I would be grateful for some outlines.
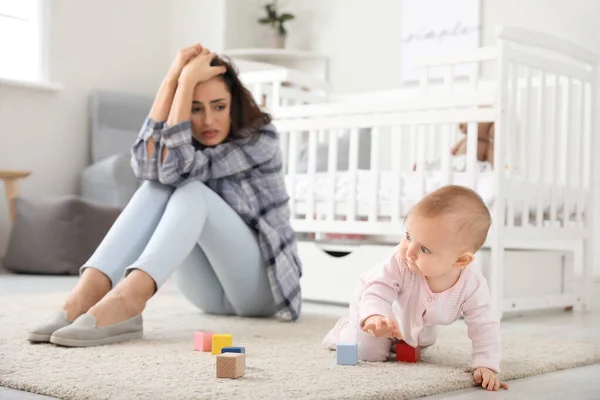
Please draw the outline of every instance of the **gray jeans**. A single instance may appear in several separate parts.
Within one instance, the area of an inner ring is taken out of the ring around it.
[[[87,267],[93,267],[105,273],[114,285],[132,269],[139,269],[148,273],[154,280],[158,288],[173,274],[184,296],[193,304],[207,313],[259,317],[272,316],[275,312],[275,305],[256,235],[223,199],[202,183],[194,181],[177,188],[146,181],[137,191],[89,260],[82,266],[81,273]]]

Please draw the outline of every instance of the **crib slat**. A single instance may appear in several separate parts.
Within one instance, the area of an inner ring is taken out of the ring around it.
[[[399,155],[402,148],[401,141],[402,130],[400,126],[393,126],[391,132],[391,149],[392,175],[392,192],[391,215],[392,223],[400,221],[403,212],[400,197],[402,185],[403,183],[401,179],[401,159]]]
[[[591,165],[590,153],[591,153],[590,141],[591,119],[593,114],[591,113],[589,108],[591,98],[587,95],[591,93],[591,84],[587,82],[582,82],[581,109],[581,125],[582,145],[581,150],[583,154],[580,161],[580,171],[581,180],[579,188],[579,203],[580,207],[578,211],[579,224],[583,229],[586,225],[584,214],[587,207],[592,206],[586,204],[586,190],[590,190],[589,176],[590,176],[588,167],[586,166]]]
[[[347,217],[347,221],[356,221],[357,184],[358,155],[359,143],[359,133],[357,128],[352,128],[350,134],[349,157],[349,175],[350,183],[348,196]]]
[[[369,221],[373,222],[377,222],[378,218],[379,209],[378,209],[379,187],[380,174],[379,171],[379,159],[380,137],[380,133],[378,128],[372,128],[371,133],[371,147],[370,160],[371,182],[372,187],[370,196],[369,217]]]
[[[327,221],[333,221],[335,217],[335,203],[336,181],[337,168],[338,146],[338,130],[334,129],[330,131],[328,151],[328,179],[329,183],[327,199],[328,204],[327,209]]]
[[[477,158],[478,136],[478,124],[474,122],[469,122],[467,125],[467,164],[468,184],[471,189],[475,190],[477,187]]]
[[[528,157],[531,151],[531,143],[532,139],[529,133],[532,132],[533,118],[531,118],[532,88],[532,73],[531,68],[525,66],[526,74],[526,84],[524,96],[525,113],[523,119],[524,132],[521,149],[521,157],[522,177],[524,185],[529,185],[530,181],[529,171],[530,171],[529,165],[530,159]],[[523,194],[521,197],[522,209],[521,222],[521,226],[526,226],[529,222],[529,202],[527,194]]]
[[[567,76],[566,84],[567,88],[566,97],[566,119],[563,133],[564,137],[563,142],[563,163],[565,171],[562,190],[563,196],[562,226],[567,227],[569,220],[569,212],[571,208],[571,204],[572,191],[570,188],[572,178],[572,163],[570,158],[571,150],[571,133],[574,127],[573,124],[573,113],[574,115],[573,102],[575,97],[573,94],[573,83],[571,78]]]
[[[273,82],[272,87],[271,95],[271,99],[270,110],[273,111],[277,110],[280,106],[280,101],[281,83],[279,82]]]
[[[289,132],[280,132],[280,146],[282,153],[282,159],[284,160],[283,169],[284,174],[287,174],[288,170],[288,166],[285,163],[286,160],[289,160]]]
[[[296,189],[297,165],[299,146],[298,144],[300,133],[291,131],[288,135],[289,137],[289,147],[288,170],[288,178],[289,186],[288,190],[290,198],[289,202],[292,218],[296,218]]]
[[[260,83],[256,83],[252,85],[252,94],[253,96],[255,101],[259,107],[265,106],[265,104],[263,104],[263,91],[262,84]]]
[[[317,155],[318,133],[316,130],[312,130],[309,132],[308,145],[308,173],[309,183],[307,211],[307,219],[312,220],[318,219],[318,216],[315,215],[315,201],[314,190],[316,183],[316,171]]]
[[[560,154],[560,149],[561,147],[559,141],[560,124],[561,120],[560,115],[560,109],[561,81],[559,75],[555,73],[554,78],[554,87],[552,101],[552,114],[554,118],[551,121],[551,125],[549,129],[551,133],[551,137],[553,153],[551,165],[551,173],[550,180],[551,184],[550,201],[550,220],[551,226],[555,227],[558,223],[557,216],[557,198],[559,194],[557,188]]]
[[[417,167],[418,157],[418,142],[416,125],[412,124],[404,128],[409,131],[410,154],[410,158],[409,165],[412,167],[413,166]]]
[[[513,227],[515,220],[515,209],[514,194],[511,186],[517,177],[517,172],[518,168],[516,159],[518,159],[518,140],[519,132],[516,131],[516,118],[518,103],[518,96],[519,92],[518,85],[518,81],[519,67],[514,63],[509,64],[510,88],[510,102],[507,111],[508,115],[507,120],[509,125],[505,131],[507,135],[506,147],[508,150],[506,154],[509,178],[506,182],[507,186],[506,188],[507,224],[508,227]]]
[[[576,192],[577,198],[575,210],[576,214],[576,226],[583,228],[584,226],[583,216],[584,206],[584,181],[585,171],[584,167],[586,164],[586,149],[585,145],[586,129],[585,118],[586,114],[585,99],[585,81],[580,81],[579,93],[578,116],[578,125],[577,129],[578,143],[578,152],[576,160],[578,165],[577,182],[577,188]]]
[[[431,124],[427,126],[425,143],[426,147],[426,152],[425,161],[427,166],[427,163],[435,162],[436,158],[436,154],[437,148],[435,145],[436,141],[436,131],[435,133],[436,124]]]
[[[539,145],[531,148],[535,151],[538,163],[537,184],[538,185],[537,192],[536,222],[535,226],[542,228],[543,208],[543,188],[545,187],[544,158],[541,154],[548,154],[548,141],[543,139],[543,134],[546,130],[546,116],[547,114],[545,105],[546,101],[546,73],[541,70],[540,83],[541,86],[538,92],[538,98],[537,131],[535,136],[538,141]]]
[[[441,183],[442,186],[447,185],[452,183],[451,178],[452,174],[452,170],[450,155],[451,157],[450,150],[451,146],[450,142],[452,133],[450,124],[445,124],[437,127],[440,129],[441,141]]]

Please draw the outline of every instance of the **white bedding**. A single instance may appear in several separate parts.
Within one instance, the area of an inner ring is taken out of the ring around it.
[[[359,170],[356,175],[356,208],[358,215],[364,216],[368,215],[372,198],[374,176],[378,176],[379,183],[377,193],[378,216],[391,216],[392,201],[394,197],[393,174],[389,171],[382,171],[374,175],[371,171]],[[331,180],[327,173],[315,173],[313,182],[309,174],[297,174],[293,179],[291,175],[286,176],[286,184],[289,192],[292,196],[297,208],[303,209],[307,204],[312,191],[315,202],[315,211],[319,214],[324,213],[328,205],[327,201],[331,188]],[[426,172],[424,186],[419,175],[413,172],[408,172],[400,175],[400,212],[403,216],[424,194],[434,190],[442,185],[443,180],[441,172]],[[514,206],[515,215],[521,215],[525,201],[531,213],[537,213],[538,195],[538,189],[541,196],[541,204],[545,213],[550,212],[551,200],[551,185],[534,185],[524,180],[514,178],[507,181],[507,191],[517,196]],[[336,214],[342,215],[346,213],[346,205],[350,195],[352,175],[348,172],[338,172],[335,177],[335,187],[334,191],[336,210]],[[487,205],[492,208],[496,199],[494,192],[492,171],[478,173],[476,180],[476,190]],[[463,172],[453,172],[451,179],[452,183],[466,186],[470,186],[468,173]],[[557,212],[561,212],[565,201],[565,187],[558,187],[555,194]],[[574,212],[573,200],[569,206],[570,212]],[[575,200],[577,194],[571,194]]]

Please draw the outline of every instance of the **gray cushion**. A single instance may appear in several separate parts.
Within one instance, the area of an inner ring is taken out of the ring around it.
[[[75,196],[67,196],[56,198],[34,199],[19,197],[15,199],[16,217],[3,263],[5,268],[13,272],[43,274],[77,274],[79,269],[93,253],[120,213],[119,208],[92,203]]]

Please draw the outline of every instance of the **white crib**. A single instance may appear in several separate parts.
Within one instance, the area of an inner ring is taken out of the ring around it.
[[[592,196],[594,192],[593,159],[596,135],[597,56],[561,39],[520,29],[500,27],[497,32],[498,42],[496,48],[482,48],[472,53],[437,57],[421,61],[422,78],[418,86],[404,90],[362,95],[326,103],[291,106],[275,103],[271,109],[275,124],[281,133],[293,226],[304,238],[298,245],[304,266],[303,289],[304,298],[346,303],[361,272],[387,256],[404,232],[404,217],[411,206],[426,193],[444,184],[461,184],[477,190],[492,210],[493,224],[485,247],[490,249],[490,265],[487,276],[492,295],[500,312],[556,307],[589,307],[591,295]],[[507,297],[505,289],[507,251],[568,251],[575,269],[583,274],[582,290],[522,298]],[[482,169],[476,158],[477,126],[481,122],[495,122],[494,168]],[[467,153],[464,168],[458,168],[448,149],[458,137],[457,125],[468,122]],[[453,79],[453,68],[459,65],[470,65],[472,72],[467,80]],[[443,68],[445,78],[438,82],[428,79],[432,68]],[[355,235],[359,240],[332,240],[332,234]]]

